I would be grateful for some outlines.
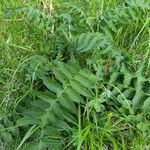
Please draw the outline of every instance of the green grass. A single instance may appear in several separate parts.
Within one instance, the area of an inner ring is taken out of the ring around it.
[[[150,22],[150,2],[147,0],[111,0],[104,1],[92,0],[75,1],[67,0],[37,0],[33,1],[13,0],[1,0],[0,3],[0,100],[0,149],[5,150],[76,150],[101,150],[105,149],[124,150],[146,150],[150,149],[150,71],[150,30],[149,26]]]

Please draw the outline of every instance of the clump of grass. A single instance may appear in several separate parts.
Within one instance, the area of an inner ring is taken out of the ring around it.
[[[125,150],[132,149],[149,149],[149,139],[150,127],[149,122],[150,116],[150,79],[149,65],[150,67],[149,38],[149,0],[121,0],[117,1],[113,0],[104,1],[90,0],[76,1],[66,0],[41,0],[31,1],[9,0],[11,1],[0,0],[0,35],[1,39],[0,46],[0,143],[0,149],[14,150],[39,149],[75,149],[79,150],[109,149],[121,149]]]

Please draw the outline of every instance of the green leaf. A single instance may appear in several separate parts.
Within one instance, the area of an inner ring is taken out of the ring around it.
[[[138,91],[136,91],[135,95],[132,101],[132,107],[135,112],[138,108],[140,108],[145,98],[145,95],[144,95]]]
[[[146,99],[142,107],[143,110],[145,114],[146,114],[150,113],[150,97]]]
[[[0,136],[0,138],[2,141],[2,142],[6,144],[7,142],[7,144],[11,142],[12,142],[13,138],[11,134],[7,132],[2,132]]]
[[[67,95],[72,101],[80,103],[80,102],[83,103],[84,103],[84,101],[82,97],[80,96],[81,95],[76,92],[70,87],[65,87],[64,91]]]
[[[46,102],[50,104],[51,106],[55,100],[55,98],[53,94],[46,92],[40,92],[36,91],[34,92],[37,97]]]
[[[63,93],[57,98],[60,104],[65,108],[69,110],[70,110],[71,113],[77,114],[77,109],[74,103],[75,102],[70,101],[68,96],[64,93]]]
[[[59,81],[63,84],[65,84],[70,81],[68,79],[57,67],[55,68],[53,68],[53,72],[55,76],[58,80]]]
[[[33,142],[35,143],[29,143],[22,149],[25,150],[41,150],[39,148],[40,146],[38,142]]]
[[[71,79],[73,75],[71,71],[66,67],[67,65],[62,64],[64,63],[57,62],[57,66],[56,66],[58,70],[59,70],[70,80]]]
[[[110,82],[111,83],[115,83],[113,82],[117,81],[118,76],[119,78],[119,73],[117,72],[113,72],[113,73],[110,77],[109,83]]]
[[[51,107],[52,112],[61,119],[64,119],[62,118],[63,116],[63,111],[60,105],[58,104],[60,103],[55,102]]]
[[[80,84],[79,82],[75,81],[71,81],[71,83],[70,84],[73,89],[80,94],[87,97],[91,97],[91,95],[90,91]]]
[[[29,125],[40,124],[40,120],[32,117],[33,116],[25,116],[17,120],[16,125],[19,126]]]
[[[81,75],[93,83],[96,83],[101,80],[101,78],[93,74],[86,70],[83,70],[83,69],[79,71],[80,76]]]
[[[53,80],[51,80],[51,79],[47,77],[43,77],[42,80],[43,78],[43,82],[46,87],[51,91],[57,94],[61,93],[62,89],[61,85],[57,82]]]
[[[73,78],[85,87],[89,87],[87,88],[93,87],[91,82],[92,81],[88,80],[89,79],[85,77],[79,74],[80,75],[75,76],[75,78]]]

